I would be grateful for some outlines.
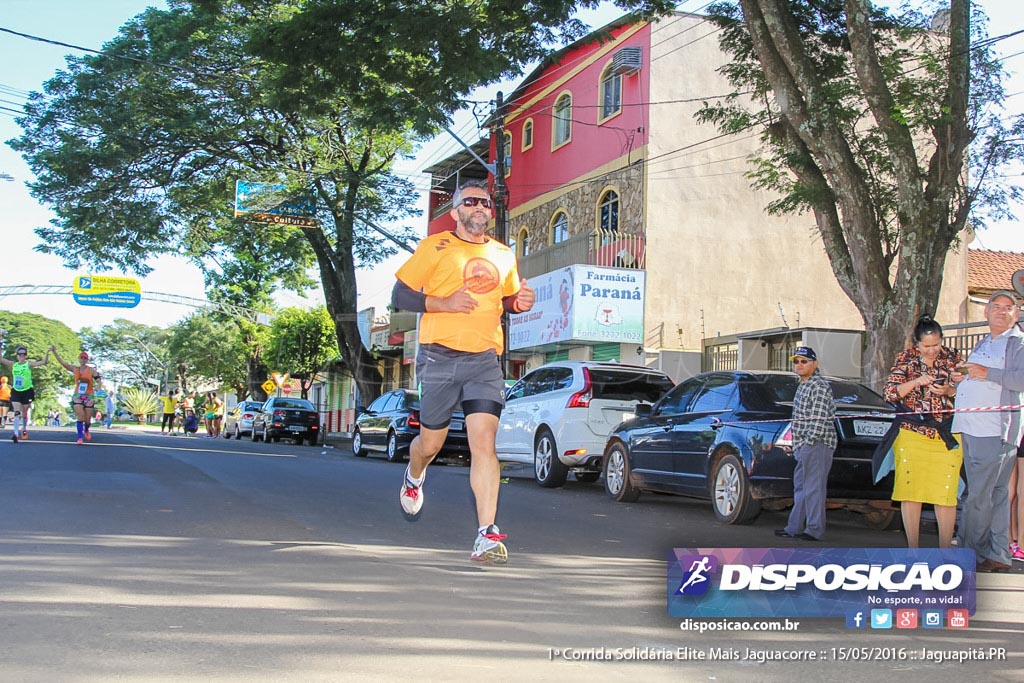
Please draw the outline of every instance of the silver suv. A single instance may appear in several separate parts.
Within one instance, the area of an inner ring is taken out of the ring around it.
[[[530,372],[508,389],[506,406],[501,415],[496,442],[499,461],[533,464],[535,480],[542,486],[551,488],[562,486],[571,470],[578,481],[595,482],[600,477],[604,447],[608,436],[619,423],[632,417],[637,403],[653,404],[675,384],[664,372],[640,366],[586,361],[560,361],[544,365]]]

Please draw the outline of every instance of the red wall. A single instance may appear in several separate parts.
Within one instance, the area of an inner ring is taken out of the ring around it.
[[[506,130],[512,133],[512,169],[507,178],[512,208],[574,180],[588,172],[647,144],[650,58],[650,25],[646,25],[628,38],[615,44],[611,51],[595,59],[581,71],[517,114],[518,107],[583,63],[605,44],[591,43],[569,51],[555,64],[548,67],[508,108],[515,118],[506,121]],[[614,51],[625,46],[636,46],[642,48],[643,66],[637,74],[622,76],[622,112],[600,124],[599,79]],[[571,141],[552,152],[552,108],[556,99],[565,91],[571,92],[573,100]],[[521,152],[523,122],[532,117],[534,125],[533,147]],[[633,27],[624,26],[611,31],[616,37]],[[496,139],[491,140],[491,159],[494,159]]]

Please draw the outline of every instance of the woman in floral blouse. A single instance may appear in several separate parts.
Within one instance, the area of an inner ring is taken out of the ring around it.
[[[949,429],[952,416],[948,411],[954,406],[955,386],[963,377],[956,369],[962,361],[959,352],[942,345],[942,327],[926,315],[919,319],[913,331],[914,346],[897,356],[884,389],[885,400],[897,405],[899,412],[909,411],[913,414],[899,418],[899,430],[893,445],[895,475],[893,500],[901,501],[901,512],[909,548],[919,547],[919,528],[922,503],[933,503],[939,529],[939,547],[950,548],[955,524],[960,472],[963,459],[962,450]]]

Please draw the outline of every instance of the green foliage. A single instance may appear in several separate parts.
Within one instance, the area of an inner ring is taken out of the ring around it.
[[[112,323],[96,329],[82,328],[81,333],[84,349],[90,353],[92,362],[110,379],[117,383],[145,383],[154,378],[162,380],[166,369],[168,381],[172,383],[175,379],[172,366],[168,362],[168,349],[169,331],[159,327],[136,323],[125,319],[117,319]],[[72,363],[77,353],[69,355],[61,351],[62,358]]]
[[[121,399],[118,406],[123,410],[135,416],[141,422],[147,415],[155,415],[158,410],[158,395],[153,391],[145,388],[128,386],[122,389],[120,393]]]
[[[246,366],[249,351],[238,328],[222,315],[204,312],[191,315],[171,328],[169,347],[172,363],[176,369],[183,390],[190,390],[198,385],[207,384],[230,387],[240,396],[244,396],[247,384]]]
[[[271,367],[280,372],[290,372],[293,377],[310,378],[325,366],[328,361],[337,356],[337,349],[334,343],[334,328],[329,314],[323,306],[307,310],[295,308],[284,309],[274,319],[267,346],[266,358]],[[301,395],[306,396],[306,391],[304,387]]]
[[[572,15],[578,10],[602,4],[597,0],[535,0],[531,2],[509,2],[505,0],[474,0],[470,2],[403,2],[399,0],[304,0],[300,1],[246,0],[243,4],[248,10],[249,48],[266,61],[275,104],[281,108],[322,113],[339,97],[350,102],[362,122],[397,129],[411,123],[419,133],[432,133],[454,111],[464,106],[464,97],[476,87],[518,74],[525,65],[546,57],[553,44],[571,42],[588,33],[588,28]],[[614,4],[626,11],[635,10],[642,16],[663,15],[677,4],[668,0],[619,0]],[[210,4],[223,8],[236,4],[211,0]]]
[[[44,358],[50,346],[54,344],[64,358],[76,358],[82,347],[78,337],[72,330],[62,323],[37,314],[0,311],[0,329],[7,329],[3,357],[9,360],[16,360],[15,351],[20,344],[27,347],[29,360],[40,360]],[[59,388],[71,386],[72,380],[69,374],[50,356],[49,362],[45,365],[33,369],[33,383],[36,391],[37,401],[49,399],[55,402]],[[10,368],[6,365],[0,365],[0,371],[10,379],[11,375]]]

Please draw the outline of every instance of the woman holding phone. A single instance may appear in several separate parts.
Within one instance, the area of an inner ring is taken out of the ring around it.
[[[957,351],[944,346],[941,326],[929,316],[923,315],[912,330],[913,346],[897,355],[884,389],[885,399],[897,406],[898,417],[893,426],[894,436],[891,449],[895,475],[893,500],[900,501],[902,518],[909,548],[919,548],[919,531],[922,503],[931,503],[934,507],[939,529],[939,547],[951,547],[956,518],[956,510],[963,457],[959,443],[950,430],[955,386],[963,377],[956,369],[963,361]]]

